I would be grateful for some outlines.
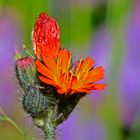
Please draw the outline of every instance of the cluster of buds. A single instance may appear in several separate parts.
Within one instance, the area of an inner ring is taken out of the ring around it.
[[[45,138],[49,140],[53,140],[55,136],[55,130],[57,126],[67,119],[69,115],[73,110],[77,104],[80,99],[87,94],[91,93],[92,90],[101,90],[105,88],[105,84],[98,83],[96,82],[104,78],[104,71],[102,66],[94,68],[94,60],[88,56],[87,58],[78,60],[74,62],[72,60],[72,56],[68,50],[60,48],[60,32],[59,27],[55,19],[49,16],[45,13],[41,13],[37,18],[34,26],[33,35],[33,53],[29,53],[25,47],[21,52],[16,51],[16,69],[17,77],[19,81],[20,85],[24,92],[23,99],[23,106],[27,113],[29,113],[33,119],[36,125],[43,130],[45,134]]]

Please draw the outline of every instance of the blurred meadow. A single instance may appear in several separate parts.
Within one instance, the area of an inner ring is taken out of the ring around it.
[[[41,131],[36,128],[28,114],[27,116],[22,107],[20,99],[22,94],[15,77],[14,66],[14,52],[15,48],[21,47],[24,42],[31,50],[32,40],[31,35],[36,17],[39,13],[43,11],[56,18],[59,24],[61,31],[61,46],[70,49],[76,57],[86,56],[89,55],[96,61],[96,65],[103,65],[105,69],[105,79],[101,82],[105,82],[107,86],[106,90],[93,92],[82,99],[70,116],[67,121],[60,125],[57,131],[57,140],[140,140],[140,61],[140,0],[92,0],[39,0],[0,0],[0,108],[0,140],[32,140],[43,140],[43,135]]]

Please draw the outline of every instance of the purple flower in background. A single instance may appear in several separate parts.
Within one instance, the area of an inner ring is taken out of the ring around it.
[[[103,65],[104,66],[106,71],[108,71],[108,69],[111,64],[110,65],[111,61],[110,63],[111,59],[111,55],[108,54],[111,54],[112,44],[111,40],[112,40],[109,34],[109,30],[108,32],[107,28],[102,28],[98,30],[97,31],[95,35],[94,35],[92,40],[91,43],[91,47],[89,49],[89,53],[90,55],[95,57],[97,66],[99,63]]]
[[[110,68],[109,70],[111,63],[111,54],[110,56],[112,49],[112,39],[109,33],[110,33],[107,28],[103,27],[100,27],[94,34],[92,38],[89,50],[89,54],[90,56],[95,58],[96,60],[95,64],[98,66],[98,64],[102,64],[100,65],[104,66],[105,71],[106,75],[104,80],[103,78],[103,82],[106,82],[107,84],[107,80],[109,76],[108,72],[109,74]],[[95,94],[90,95],[92,96],[92,102],[94,102],[94,104],[98,106],[98,104],[102,103],[103,99],[104,101],[105,94],[101,94],[100,95],[95,93]],[[103,93],[107,92],[105,91],[103,91]]]
[[[0,71],[1,69],[0,78],[0,106],[4,106],[4,107],[7,111],[11,111],[11,106],[16,98],[15,97],[16,89],[15,91],[15,86],[12,79],[12,65],[14,60],[13,55],[14,50],[15,42],[17,39],[17,28],[14,22],[13,21],[12,17],[9,16],[11,15],[4,16],[6,15],[1,13],[0,20],[0,55]],[[6,13],[6,11],[2,12],[5,13]]]
[[[107,138],[106,133],[106,129],[103,123],[100,122],[94,115],[95,114],[90,114],[90,117],[88,114],[88,118],[86,117],[85,119],[81,117],[79,117],[80,115],[78,110],[76,110],[69,118],[63,125],[60,125],[57,133],[58,137],[57,136],[58,140],[89,140],[93,139],[98,140],[106,140]]]
[[[123,120],[124,124],[128,127],[131,127],[132,123],[134,123],[135,120],[137,116],[140,111],[139,107],[140,105],[140,64],[140,15],[140,8],[139,10],[140,3],[138,2],[135,7],[133,13],[131,18],[130,16],[130,20],[128,26],[127,26],[125,35],[126,37],[126,45],[123,63],[122,68],[121,79],[122,77],[121,86],[122,84],[123,101],[124,108],[123,109]]]

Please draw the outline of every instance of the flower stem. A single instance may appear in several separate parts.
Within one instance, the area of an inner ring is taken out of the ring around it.
[[[33,118],[33,119],[35,123],[38,128],[42,129],[43,133],[44,131],[45,140],[55,140],[55,132],[57,125],[54,120],[55,120],[54,115],[55,115],[57,114],[53,113],[54,111],[50,108],[51,109],[47,112],[46,116],[45,114],[40,116],[34,117]]]
[[[52,124],[48,122],[47,122],[43,129],[45,136],[45,140],[55,140],[55,126]]]

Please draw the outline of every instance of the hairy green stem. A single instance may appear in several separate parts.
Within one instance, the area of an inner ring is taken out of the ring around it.
[[[55,140],[55,129],[56,129],[54,125],[52,123],[48,122],[47,122],[43,129],[45,136],[45,140]]]
[[[55,120],[54,115],[56,113],[52,113],[53,111],[51,108],[45,116],[45,114],[41,116],[33,117],[33,119],[37,127],[43,130],[45,136],[45,140],[55,140],[55,130],[57,126],[57,125],[54,120]]]

